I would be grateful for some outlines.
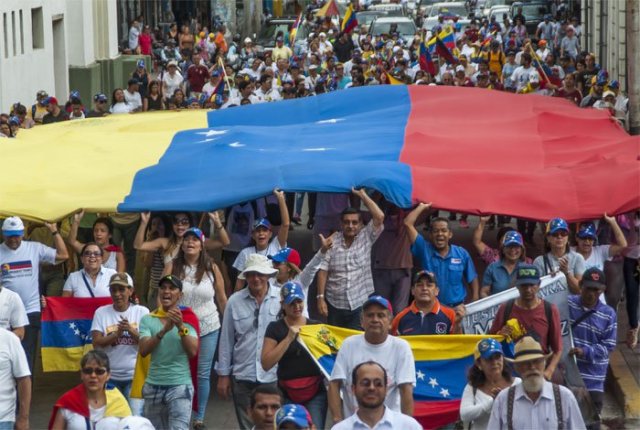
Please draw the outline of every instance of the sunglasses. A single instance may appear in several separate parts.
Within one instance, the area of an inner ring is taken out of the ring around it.
[[[84,251],[82,255],[85,257],[99,257],[103,254],[102,253],[97,251],[93,252],[89,251]]]
[[[95,373],[97,376],[101,376],[108,372],[108,369],[104,368],[98,368],[86,367],[82,369],[82,373],[86,375],[91,375]]]
[[[176,225],[190,225],[190,220],[187,218],[177,218],[173,220],[173,224]]]
[[[568,232],[564,231],[560,231],[555,233],[554,233],[550,236],[553,236],[555,238],[566,237],[568,236]]]

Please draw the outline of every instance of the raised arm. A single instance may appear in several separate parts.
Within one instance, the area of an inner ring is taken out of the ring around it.
[[[74,214],[73,219],[67,241],[69,245],[76,253],[80,253],[84,244],[77,240],[77,236],[79,225],[85,213],[83,209],[78,213]]]
[[[274,189],[273,193],[277,197],[280,213],[281,219],[281,223],[280,228],[278,232],[278,241],[281,247],[286,247],[289,231],[290,223],[290,219],[288,209],[286,203],[285,196],[284,192],[278,189]]]
[[[615,244],[612,244],[609,249],[609,257],[613,257],[620,254],[623,249],[627,247],[627,241],[622,230],[614,217],[608,216],[605,212],[604,217],[605,221],[610,225],[614,235],[615,240]]]
[[[217,211],[209,212],[208,215],[215,228],[218,233],[218,239],[212,239],[210,238],[205,241],[205,248],[208,250],[214,250],[225,247],[230,244],[230,239],[226,230],[220,219],[219,213]]]
[[[407,232],[412,243],[414,243],[417,238],[419,233],[415,227],[415,223],[418,218],[423,212],[431,207],[432,203],[424,203],[420,202],[404,219],[404,224],[407,229]]]
[[[380,208],[369,196],[363,187],[357,190],[354,188],[352,188],[352,193],[361,199],[371,214],[373,223],[376,228],[382,225],[384,221],[384,212]]]
[[[165,238],[158,238],[151,241],[145,242],[145,234],[150,217],[150,212],[144,212],[140,214],[140,222],[138,230],[134,239],[133,245],[136,250],[141,251],[146,251],[151,252],[164,249],[167,239]]]
[[[487,245],[483,242],[482,238],[485,227],[487,223],[490,219],[490,216],[479,216],[479,222],[477,226],[474,230],[472,240],[474,246],[478,254],[481,255],[486,251]]]
[[[44,224],[50,231],[54,237],[54,244],[56,251],[55,264],[61,263],[67,260],[69,257],[66,245],[64,241],[58,231],[57,224],[55,223],[49,223],[45,222]]]

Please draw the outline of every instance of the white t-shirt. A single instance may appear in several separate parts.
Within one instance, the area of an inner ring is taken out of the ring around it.
[[[124,332],[122,336],[118,337],[116,345],[109,346],[101,349],[108,355],[111,366],[111,377],[117,381],[125,381],[132,380],[138,351],[138,342],[130,336],[128,332]],[[127,310],[123,312],[119,312],[114,309],[113,305],[105,305],[98,308],[95,312],[91,327],[91,331],[99,331],[105,336],[113,332],[117,332],[118,324],[123,318],[127,319],[132,327],[138,330],[140,322],[143,316],[148,314],[149,310],[145,307],[140,305],[130,304]]]
[[[179,88],[183,82],[183,78],[180,72],[176,71],[175,75],[171,76],[171,73],[165,73],[162,79],[166,86],[166,90],[164,94],[164,98],[167,99],[173,97],[175,90]]]
[[[135,93],[130,93],[127,88],[123,91],[125,99],[130,107],[130,110],[133,111],[139,108],[142,108],[142,101],[140,93],[136,91]]]
[[[65,420],[66,426],[66,430],[86,430],[87,426],[86,419],[81,415],[64,408],[58,409],[63,416]],[[96,422],[103,418],[106,410],[106,405],[100,408],[94,408],[89,405],[91,428],[94,428]]]
[[[106,268],[103,266],[97,276],[94,284],[90,275],[86,274],[84,269],[71,273],[64,284],[63,291],[71,291],[73,297],[85,298],[98,297],[110,297],[109,283],[110,279],[117,271],[113,269]],[[127,274],[130,285],[133,285],[132,279]]]
[[[119,102],[112,105],[109,110],[111,114],[120,114],[129,113],[133,110],[132,105],[129,104],[124,102]]]
[[[609,254],[610,250],[610,245],[599,245],[592,247],[592,251],[589,257],[584,261],[585,269],[593,268],[594,267],[600,270],[604,270],[604,265],[605,261],[612,260]],[[575,247],[571,247],[571,251],[577,252]]]
[[[25,308],[18,294],[5,288],[0,288],[0,329],[5,329],[10,330],[16,328],[27,326],[29,323]]]
[[[342,380],[343,406],[344,417],[352,415],[357,410],[357,402],[352,391],[351,377],[352,371],[359,363],[372,360],[383,366],[387,370],[388,384],[385,405],[396,412],[401,412],[399,385],[409,383],[415,386],[416,380],[415,362],[408,342],[403,339],[389,335],[382,344],[376,345],[368,343],[364,338],[364,334],[350,336],[343,342],[336,359],[330,379],[331,381]]]
[[[255,246],[247,247],[241,250],[233,264],[233,267],[240,271],[244,270],[246,262],[246,260],[250,254],[259,254],[265,256],[274,255],[283,248],[280,244],[277,235],[271,241],[266,249],[261,251],[257,250]]]
[[[523,66],[518,66],[514,71],[510,78],[515,85],[517,92],[523,88],[530,82],[529,79],[530,74],[537,73],[536,69],[531,66],[528,69]]]
[[[46,263],[55,264],[56,250],[37,242],[25,241],[23,240],[20,246],[15,250],[10,249],[4,243],[0,245],[0,281],[4,287],[17,293],[20,297],[25,307],[27,313],[40,312],[39,273],[39,267],[40,263]]]
[[[375,425],[373,429],[378,430],[395,430],[399,429],[404,430],[422,430],[423,428],[414,418],[392,410],[386,406],[384,416]],[[333,426],[332,430],[368,429],[370,427],[360,419],[357,414],[354,414]]]
[[[225,249],[231,251],[239,252],[249,244],[251,239],[251,232],[255,217],[253,206],[249,201],[248,203],[234,205],[227,216],[227,229],[229,233],[230,243]]]
[[[18,337],[8,330],[0,329],[0,363],[0,422],[7,421],[15,421],[16,394],[17,394],[15,379],[25,377],[30,375],[30,373],[26,355]]]

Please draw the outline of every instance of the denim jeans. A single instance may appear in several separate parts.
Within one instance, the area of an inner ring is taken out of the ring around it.
[[[14,430],[15,424],[15,422],[13,421],[1,421],[0,424],[0,430]]]
[[[128,224],[120,224],[113,221],[113,237],[112,239],[114,244],[123,248],[126,262],[126,270],[133,278],[135,275],[136,251],[133,244],[139,225],[139,220]]]
[[[143,387],[142,392],[144,399],[144,417],[150,420],[156,430],[189,430],[194,389],[192,385],[178,385],[170,386],[154,385],[145,383]]]
[[[328,314],[327,323],[334,326],[356,330],[362,330],[361,323],[361,318],[362,308],[361,306],[353,310],[349,310],[336,308],[327,302]]]
[[[327,392],[323,384],[318,392],[312,399],[302,405],[309,411],[312,420],[317,429],[320,430],[324,429],[328,406]],[[292,400],[285,396],[285,404],[291,404],[295,403]]]
[[[209,333],[204,336],[200,337],[200,345],[198,361],[197,378],[198,386],[197,407],[197,411],[194,417],[195,421],[203,421],[209,397],[211,386],[210,376],[219,335],[219,330]]]
[[[33,312],[27,314],[29,324],[25,328],[25,335],[21,342],[26,354],[33,381],[34,370],[38,351],[38,338],[40,333],[41,321],[41,312]]]

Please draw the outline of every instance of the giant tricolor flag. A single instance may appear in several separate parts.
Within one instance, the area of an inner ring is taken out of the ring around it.
[[[43,372],[58,371],[76,371],[80,369],[80,361],[85,352],[92,349],[91,326],[95,311],[98,307],[112,303],[111,297],[94,298],[46,297],[46,306],[42,309],[41,324],[41,348]]]
[[[466,335],[435,335],[431,336],[407,336],[401,337],[410,343],[415,362],[416,384],[414,390],[414,416],[426,429],[437,428],[455,422],[459,416],[459,407],[462,393],[467,382],[466,376],[467,371],[474,361],[473,355],[477,342],[488,336]],[[326,378],[330,377],[340,346],[346,337],[362,333],[356,331],[321,324],[302,326],[299,336],[299,340],[310,354]]]
[[[349,192],[353,186],[377,189],[390,201],[406,209],[418,201],[432,202],[435,208],[477,214],[496,213],[544,221],[557,216],[573,221],[601,218],[603,213],[618,214],[640,208],[640,161],[640,136],[629,136],[605,111],[581,109],[561,98],[515,94],[471,88],[436,86],[381,85],[338,91],[319,96],[212,111],[189,110],[142,113],[63,122],[21,131],[16,138],[2,142],[3,167],[0,171],[0,213],[49,220],[58,219],[84,207],[87,211],[110,212],[179,210],[208,211],[270,194],[275,186],[287,191],[328,192]]]

